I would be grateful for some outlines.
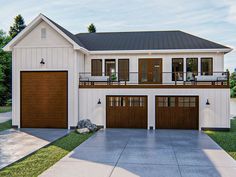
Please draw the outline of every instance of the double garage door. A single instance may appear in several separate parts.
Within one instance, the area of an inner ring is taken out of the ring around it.
[[[155,107],[156,128],[165,129],[198,129],[198,97],[194,96],[156,96]],[[107,96],[106,120],[106,124],[107,128],[147,128],[147,124],[148,114],[147,96]]]
[[[68,90],[67,85],[67,72],[61,71],[63,72],[21,72],[21,127],[24,128],[67,128],[67,94]]]

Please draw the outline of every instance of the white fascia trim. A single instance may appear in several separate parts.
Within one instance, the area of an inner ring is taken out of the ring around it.
[[[227,53],[233,50],[233,49],[228,48],[230,49],[222,48],[224,49],[180,49],[162,50],[121,50],[97,51],[91,51],[88,53],[93,54],[131,54],[135,53],[142,54],[150,54],[167,53],[196,53],[194,52],[201,53],[207,53],[211,52],[216,53]]]
[[[31,30],[36,26],[43,20],[44,21],[56,31],[60,34],[67,40],[72,44],[75,50],[80,50],[85,53],[88,53],[88,50],[80,46],[70,38],[63,32],[58,28],[42,14],[39,14],[27,27],[23,30],[13,39],[2,49],[5,51],[12,51],[12,47],[20,40]]]
[[[16,36],[4,47],[3,48],[4,51],[12,51],[12,49],[13,45],[23,38],[26,32],[30,30],[39,23],[41,18],[41,14],[37,16],[32,22],[28,24],[29,25],[25,27],[27,28],[25,28]]]

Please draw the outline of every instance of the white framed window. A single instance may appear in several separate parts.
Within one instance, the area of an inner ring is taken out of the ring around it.
[[[46,39],[46,28],[41,28],[41,39]]]

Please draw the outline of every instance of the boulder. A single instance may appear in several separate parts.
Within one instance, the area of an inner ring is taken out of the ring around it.
[[[81,134],[89,133],[91,131],[87,128],[80,128],[82,129],[77,129],[77,132]]]
[[[82,119],[84,120],[80,120],[78,123],[78,128],[80,129],[84,128],[88,128],[89,130],[93,132],[97,130],[97,126],[94,124],[88,119]]]

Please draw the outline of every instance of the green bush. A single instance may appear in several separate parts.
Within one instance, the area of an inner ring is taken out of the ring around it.
[[[12,106],[12,99],[8,99],[6,103],[6,106]]]
[[[230,97],[233,98],[235,97],[235,93],[234,93],[233,89],[230,89]]]
[[[230,80],[230,88],[232,88],[236,85],[235,80]]]

